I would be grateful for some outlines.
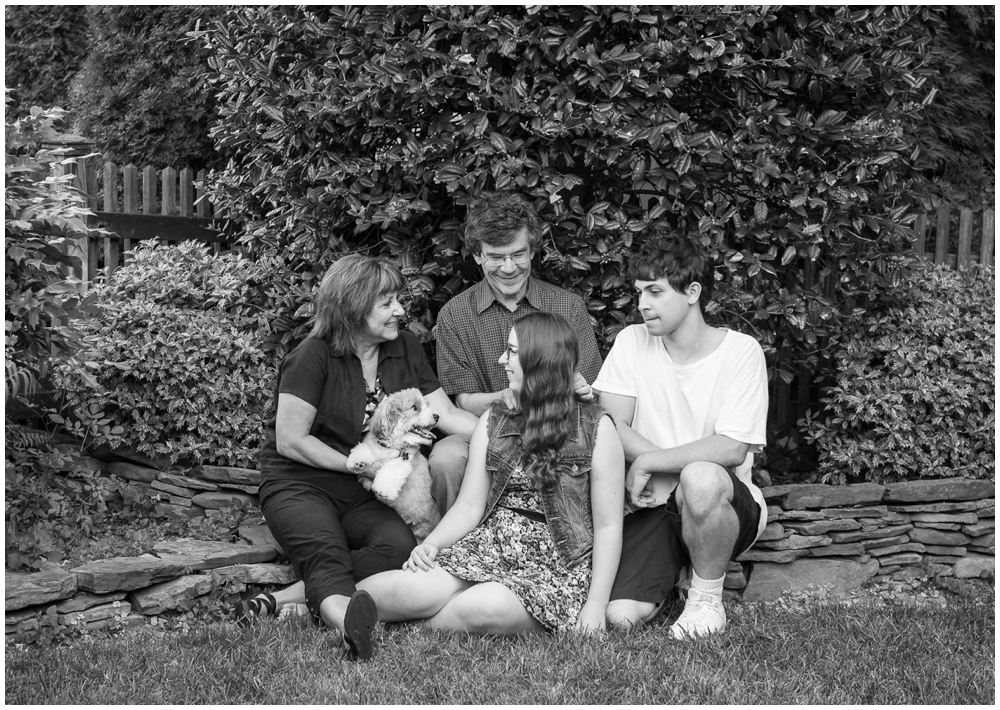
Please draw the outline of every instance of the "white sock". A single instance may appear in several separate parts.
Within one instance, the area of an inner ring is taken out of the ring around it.
[[[724,584],[725,576],[712,580],[707,580],[701,577],[692,570],[692,575],[691,588],[697,590],[703,595],[711,596],[720,602]]]

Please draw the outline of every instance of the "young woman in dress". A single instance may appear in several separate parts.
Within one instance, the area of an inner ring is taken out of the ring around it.
[[[620,557],[624,492],[624,453],[612,419],[596,404],[576,402],[573,395],[578,355],[577,337],[565,318],[546,313],[533,313],[515,322],[501,360],[519,404],[513,411],[497,401],[481,418],[472,437],[469,462],[457,501],[427,539],[415,548],[401,570],[375,574],[357,585],[373,594],[383,621],[427,619],[430,627],[491,634],[515,634],[563,630],[599,630],[605,628],[605,612]]]

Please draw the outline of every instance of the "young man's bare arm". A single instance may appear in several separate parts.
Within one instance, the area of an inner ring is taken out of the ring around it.
[[[626,486],[631,502],[641,508],[655,504],[647,483],[653,474],[678,474],[688,464],[698,461],[708,461],[731,470],[744,462],[750,446],[723,435],[714,435],[680,446],[666,449],[657,447],[631,427],[635,409],[635,397],[602,392],[600,402],[602,407],[613,416],[625,451],[626,461],[630,464],[626,478]]]

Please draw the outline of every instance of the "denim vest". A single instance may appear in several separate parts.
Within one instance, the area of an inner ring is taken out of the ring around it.
[[[540,499],[548,528],[560,558],[567,568],[572,568],[588,559],[592,550],[594,537],[591,504],[590,473],[598,423],[606,413],[596,404],[577,404],[576,411],[569,416],[575,420],[575,425],[561,449],[558,480],[550,491],[540,491]],[[493,512],[514,470],[521,466],[522,450],[521,436],[524,424],[524,413],[509,415],[503,407],[495,405],[491,407],[488,423],[489,438],[486,455],[486,466],[491,482],[483,522]]]

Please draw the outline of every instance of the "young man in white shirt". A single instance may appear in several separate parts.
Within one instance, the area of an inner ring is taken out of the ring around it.
[[[763,350],[753,337],[705,323],[703,305],[709,301],[714,280],[713,266],[704,250],[682,235],[656,239],[628,267],[637,292],[643,323],[621,330],[594,384],[603,407],[614,416],[630,467],[626,478],[627,496],[635,512],[626,515],[621,562],[608,609],[608,622],[621,626],[653,620],[686,566],[692,571],[692,581],[683,612],[670,628],[671,636],[681,639],[723,631],[727,621],[721,597],[728,562],[753,544],[766,524],[766,504],[750,477],[753,457],[766,444],[767,380]]]

